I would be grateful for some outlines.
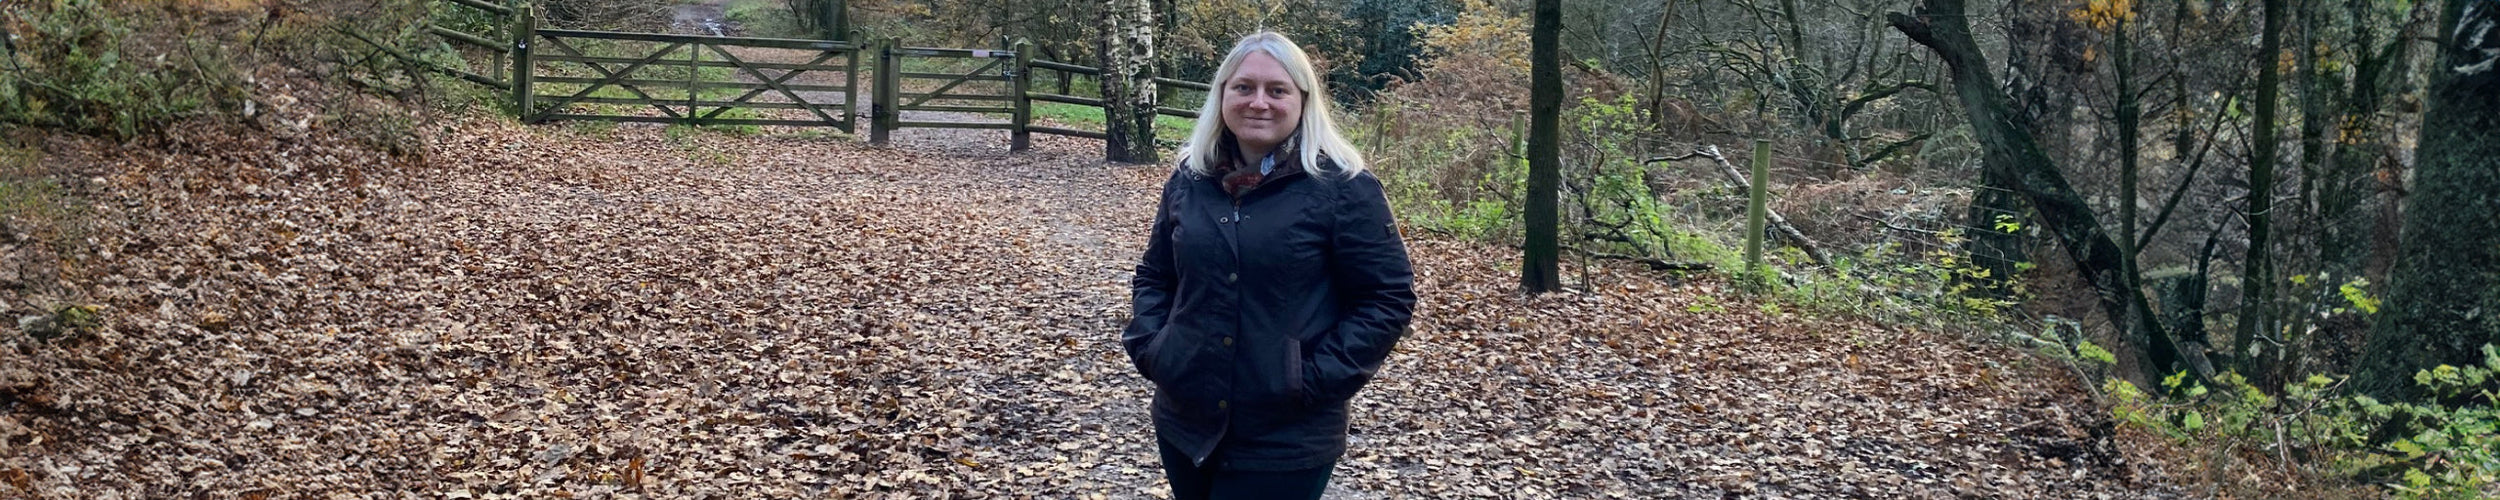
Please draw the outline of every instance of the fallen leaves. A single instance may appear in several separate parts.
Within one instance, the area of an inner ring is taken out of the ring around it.
[[[288,141],[194,148],[100,148],[83,159],[109,171],[97,248],[116,256],[88,264],[85,293],[109,307],[95,339],[50,345],[10,337],[0,355],[11,388],[44,385],[51,410],[16,403],[0,415],[0,481],[43,497],[405,493],[455,498],[646,497],[1164,497],[1146,412],[1149,384],[1135,376],[1115,340],[1128,312],[1127,282],[1163,168],[1100,165],[1092,142],[1037,136],[1037,152],[1005,155],[1003,134],[909,130],[888,150],[825,137],[673,135],[634,125],[596,133],[472,119],[451,124],[421,162],[394,162],[342,147]],[[1412,334],[1356,405],[1353,443],[1330,494],[1344,498],[1837,496],[1861,497],[2141,495],[2166,489],[2157,472],[2112,453],[2078,390],[2052,377],[1980,368],[2017,354],[1937,335],[1864,323],[1766,315],[1714,283],[1677,284],[1628,268],[1597,268],[1581,290],[1525,299],[1512,293],[1514,252],[1453,241],[1412,241],[1423,304]]]

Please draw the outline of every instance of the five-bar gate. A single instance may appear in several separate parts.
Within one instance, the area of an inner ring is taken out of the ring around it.
[[[459,78],[507,92],[524,121],[587,120],[714,125],[828,126],[856,134],[859,118],[868,117],[870,142],[883,144],[893,131],[907,127],[1009,130],[1014,151],[1027,149],[1031,133],[1103,138],[1104,132],[1035,125],[1032,106],[1037,102],[1102,108],[1103,98],[1033,91],[1031,83],[1036,71],[1054,71],[1059,79],[1101,76],[1098,68],[1032,59],[1026,41],[1004,50],[906,47],[891,39],[875,44],[841,41],[664,34],[538,28],[532,4],[518,0],[440,0],[473,21],[467,29],[431,23],[426,29],[456,47],[490,56],[487,68],[433,68]],[[1156,78],[1157,86],[1206,94],[1210,87],[1202,83]],[[1194,108],[1158,107],[1157,114],[1195,119]],[[868,89],[860,86],[863,73],[872,76]],[[871,100],[867,109],[860,108],[863,96]]]

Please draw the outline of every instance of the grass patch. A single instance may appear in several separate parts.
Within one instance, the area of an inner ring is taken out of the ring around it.
[[[1104,111],[1098,107],[1056,103],[1034,102],[1031,109],[1036,120],[1053,122],[1084,130],[1101,130],[1104,126]],[[1155,122],[1155,134],[1159,141],[1177,141],[1185,138],[1195,123],[1189,119],[1166,115],[1157,115]]]
[[[59,181],[39,168],[41,155],[39,151],[9,147],[0,147],[0,215],[12,219],[25,219],[43,226],[45,222],[65,221],[81,211],[71,203]]]
[[[0,240],[16,244],[32,241],[51,247],[61,254],[69,254],[68,249],[83,244],[89,232],[89,210],[83,202],[71,193],[54,172],[46,168],[41,151],[9,145],[0,145]]]

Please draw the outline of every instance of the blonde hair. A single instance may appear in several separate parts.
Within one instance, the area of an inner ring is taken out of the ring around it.
[[[1211,91],[1203,103],[1195,125],[1179,152],[1183,167],[1199,175],[1215,175],[1208,169],[1236,152],[1223,150],[1228,142],[1223,140],[1227,131],[1221,117],[1224,82],[1232,78],[1248,54],[1263,51],[1278,60],[1285,69],[1293,83],[1304,95],[1301,117],[1295,135],[1278,147],[1299,149],[1302,165],[1316,169],[1322,157],[1329,159],[1345,177],[1351,178],[1361,173],[1366,165],[1358,150],[1338,131],[1333,118],[1333,106],[1308,56],[1292,41],[1279,33],[1264,30],[1241,38],[1225,58],[1210,83]]]

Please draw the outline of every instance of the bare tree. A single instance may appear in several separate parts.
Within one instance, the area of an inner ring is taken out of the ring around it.
[[[1100,81],[1106,114],[1106,157],[1113,161],[1137,163],[1154,163],[1159,161],[1153,126],[1158,100],[1155,82],[1154,18],[1151,0],[1111,0],[1103,11],[1099,53],[1102,57],[1103,76]]]
[[[1526,241],[1521,276],[1522,289],[1531,294],[1560,290],[1559,249],[1559,192],[1560,178],[1559,119],[1563,89],[1559,54],[1560,0],[1536,0],[1531,40],[1531,113],[1528,142],[1529,175],[1524,213]]]
[[[1981,170],[1985,185],[2019,194],[2034,207],[2043,223],[2056,237],[2087,282],[2098,292],[2101,309],[2115,321],[2129,322],[2148,337],[2146,374],[2157,378],[2183,361],[2182,354],[2143,303],[2143,291],[2125,285],[2132,282],[2113,236],[2105,232],[2092,209],[2072,187],[2034,137],[2029,118],[2014,112],[2010,98],[2001,91],[1972,33],[1962,0],[1924,0],[1913,14],[1892,13],[1888,17],[1891,25],[1914,41],[1935,51],[1952,71],[1953,88],[1984,151]]]

